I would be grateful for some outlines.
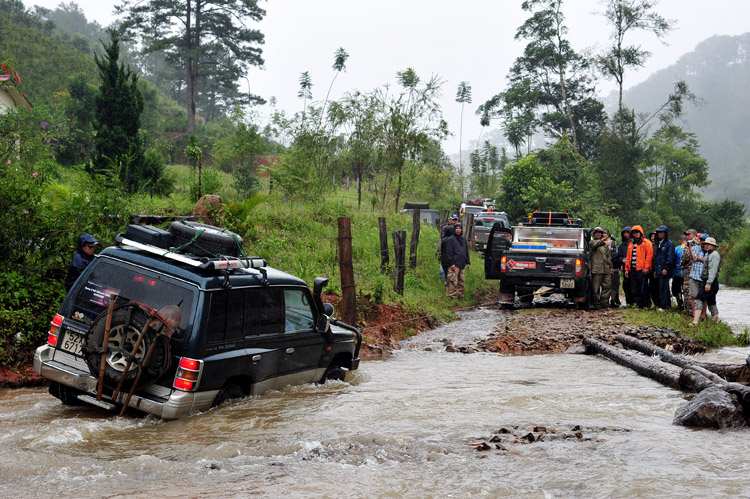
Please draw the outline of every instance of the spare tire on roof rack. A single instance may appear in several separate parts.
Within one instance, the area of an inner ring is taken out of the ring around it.
[[[168,231],[173,234],[173,243],[176,251],[192,253],[197,256],[216,257],[221,255],[235,257],[241,257],[244,252],[242,238],[234,232],[215,226],[194,222],[172,222]]]

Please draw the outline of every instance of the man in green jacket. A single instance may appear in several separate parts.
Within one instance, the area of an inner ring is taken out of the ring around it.
[[[591,260],[592,288],[594,304],[594,308],[607,308],[610,294],[612,261],[609,248],[603,237],[605,231],[600,227],[595,227],[592,232],[593,238],[590,244],[592,253]]]

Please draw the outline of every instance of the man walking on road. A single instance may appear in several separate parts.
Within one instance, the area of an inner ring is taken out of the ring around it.
[[[447,253],[447,259],[450,264],[448,271],[448,277],[447,296],[458,299],[462,299],[464,295],[465,269],[470,269],[470,259],[467,241],[462,235],[463,227],[461,223],[456,223],[454,227],[454,235],[446,240],[445,249]]]

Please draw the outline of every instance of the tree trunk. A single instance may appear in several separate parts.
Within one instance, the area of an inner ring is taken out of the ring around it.
[[[399,295],[403,295],[404,289],[405,267],[406,269],[405,260],[406,231],[394,231],[392,235],[393,239],[395,262],[394,291]]]
[[[186,89],[187,133],[192,135],[195,131],[195,114],[196,110],[195,99],[197,95],[197,90],[196,85],[197,81],[196,72],[197,61],[195,57],[190,54],[193,47],[193,28],[192,24],[193,20],[192,12],[193,0],[187,0],[186,11],[186,15],[185,46],[188,51],[186,66],[187,71],[186,80],[187,87]]]
[[[585,338],[583,343],[587,348],[595,352],[603,355],[623,366],[631,368],[640,374],[655,380],[665,385],[675,389],[680,387],[680,378],[681,370],[676,366],[650,358],[628,352],[624,350],[609,345],[593,338]]]

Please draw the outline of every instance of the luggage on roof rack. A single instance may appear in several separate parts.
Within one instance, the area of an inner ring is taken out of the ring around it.
[[[154,228],[157,232],[149,229],[141,230],[131,225],[125,233],[118,234],[115,239],[116,244],[128,246],[154,254],[198,268],[205,270],[250,269],[260,269],[267,266],[265,259],[258,257],[238,257],[231,255],[221,255],[216,257],[198,256],[176,252],[174,247],[152,244],[155,234],[159,234],[160,229]],[[162,243],[164,239],[157,239],[156,243]]]

